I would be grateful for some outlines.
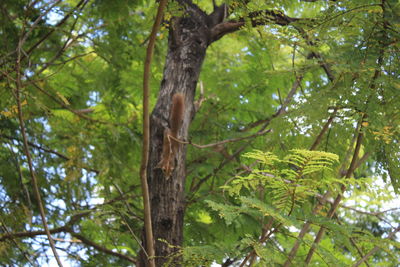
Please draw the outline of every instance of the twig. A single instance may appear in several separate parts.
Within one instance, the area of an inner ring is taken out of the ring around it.
[[[54,228],[49,230],[52,234],[64,232],[68,232],[75,223],[81,218],[91,213],[89,212],[91,211],[84,211],[80,213],[78,213],[73,215],[65,225],[60,227]],[[46,235],[46,232],[42,230],[37,230],[39,231],[16,232],[10,232],[6,234],[1,235],[0,238],[0,242],[5,241],[5,240],[15,238],[34,237],[38,235]]]
[[[19,160],[18,157],[13,149],[11,142],[10,142],[8,147],[11,154],[13,155],[15,163],[15,167],[18,173],[19,179],[20,179],[21,187],[23,188],[28,204],[30,215],[31,217],[32,215],[32,204],[31,199],[27,185],[23,182],[23,174],[21,168],[21,164],[19,164]]]
[[[124,214],[118,210],[117,211],[117,212],[124,222],[133,237],[141,248],[145,254],[148,259],[149,255],[147,255],[147,253],[145,249],[142,245],[139,239],[134,232],[127,221]],[[122,200],[128,212],[132,212],[129,205],[124,197],[123,198],[124,194],[120,187],[115,183],[112,184],[116,187],[116,188],[122,198]]]
[[[259,243],[261,244],[267,240],[271,235],[277,231],[277,230],[281,225],[282,224],[278,224],[277,227],[276,226],[272,232],[271,230],[274,220],[274,219],[272,216],[271,219],[263,230],[260,238],[258,242]],[[250,267],[253,263],[255,258],[256,253],[255,249],[252,249],[248,255],[245,258],[240,265],[240,267],[246,266],[245,265],[250,258]]]
[[[249,141],[243,145],[236,150],[230,157],[230,158],[225,159],[224,161],[219,164],[219,166],[214,169],[212,173],[199,180],[199,182],[191,187],[190,193],[191,192],[192,192],[192,196],[194,196],[188,200],[186,204],[187,205],[191,203],[193,199],[195,194],[202,184],[208,180],[209,178],[213,176],[227,164],[230,162],[237,156],[245,149],[247,148],[251,141]]]
[[[196,113],[198,112],[202,104],[206,99],[204,96],[204,89],[203,82],[201,81],[199,82],[200,86],[200,94],[199,99],[194,102],[195,109]]]
[[[49,97],[54,101],[61,105],[64,108],[81,118],[94,122],[99,122],[99,121],[85,115],[79,112],[78,112],[71,108],[61,100],[51,94],[40,86],[34,81],[28,77],[27,76],[27,80],[37,89],[41,92]]]
[[[188,144],[200,149],[203,149],[218,146],[228,143],[235,142],[243,140],[249,139],[266,134],[267,133],[271,132],[271,129],[267,129],[269,130],[264,130],[248,136],[236,138],[228,139],[214,143],[207,144],[205,145],[201,145],[193,143],[190,141],[183,141],[174,137],[170,135],[168,135],[169,138],[174,140],[179,143],[184,144]]]
[[[350,236],[349,238],[350,242],[356,250],[358,254],[362,257],[363,257],[363,253],[359,246],[357,244],[354,238]],[[343,226],[343,225],[339,219],[339,218],[336,213],[335,216],[335,218],[338,224],[342,226]],[[371,266],[367,263],[366,262],[367,267],[369,267]],[[341,207],[344,207],[342,204]]]
[[[75,239],[68,240],[60,238],[53,238],[53,239],[61,242],[76,243],[82,243],[82,241],[78,239],[73,240]]]
[[[357,213],[366,215],[378,217],[381,215],[391,211],[400,210],[400,207],[393,208],[385,210],[379,211],[381,210],[370,212],[358,209],[354,207],[345,205],[346,204],[340,204],[340,207],[351,210]],[[322,199],[324,196],[325,195],[317,194],[316,197],[320,199]],[[332,200],[324,200],[332,205],[334,202],[333,198]]]

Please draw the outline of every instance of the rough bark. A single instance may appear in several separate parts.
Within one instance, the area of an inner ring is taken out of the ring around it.
[[[183,241],[184,198],[185,178],[186,146],[182,144],[179,148],[175,160],[175,167],[170,178],[166,179],[161,169],[157,167],[162,154],[164,130],[170,127],[169,122],[172,96],[177,93],[183,94],[185,98],[185,111],[182,126],[179,132],[180,139],[187,139],[190,124],[195,114],[194,100],[196,87],[202,64],[205,57],[207,47],[212,41],[211,30],[219,21],[210,21],[210,17],[193,4],[185,4],[185,14],[179,18],[173,18],[169,34],[168,51],[162,80],[157,102],[150,119],[150,151],[148,167],[148,179],[152,221],[155,244],[156,266],[162,266],[167,263],[171,266],[181,266],[181,257],[179,251]],[[138,266],[144,266],[143,256]]]
[[[171,177],[167,179],[160,168],[156,168],[161,158],[165,128],[170,128],[169,120],[172,96],[177,93],[185,95],[185,112],[182,127],[179,132],[180,139],[187,139],[190,124],[196,112],[194,105],[195,91],[202,64],[206,54],[207,47],[213,42],[218,40],[227,34],[239,30],[245,23],[245,19],[227,20],[229,8],[226,4],[214,7],[214,11],[210,15],[204,12],[190,0],[176,0],[180,5],[179,17],[171,19],[166,63],[157,102],[150,119],[150,151],[148,167],[148,180],[151,205],[151,214],[155,244],[156,266],[162,266],[166,264],[170,266],[181,266],[180,250],[183,240],[183,224],[185,201],[184,195],[185,179],[186,146],[181,144],[175,159],[174,169]],[[253,26],[264,25],[272,22],[283,27],[299,19],[288,17],[278,11],[263,10],[251,13],[248,16]],[[144,256],[142,250],[138,266],[144,266]],[[142,241],[145,248],[146,242],[144,236]]]

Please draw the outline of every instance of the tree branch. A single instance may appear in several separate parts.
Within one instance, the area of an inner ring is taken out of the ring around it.
[[[83,217],[89,214],[92,211],[83,211],[83,212],[73,215],[67,223],[63,226],[51,229],[48,230],[52,234],[59,233],[63,232],[68,233],[77,238],[83,243],[96,249],[101,252],[115,256],[129,261],[136,264],[136,260],[128,256],[108,249],[88,239],[81,234],[76,233],[72,230],[72,226],[77,222]],[[27,238],[25,237],[31,238],[35,237],[39,235],[46,235],[46,231],[41,230],[39,231],[17,232],[13,233],[11,232],[4,234],[0,236],[0,242],[10,239],[19,238]],[[78,243],[76,240],[73,242]]]
[[[89,1],[87,0],[80,0],[71,10],[71,11],[66,14],[49,32],[45,34],[31,47],[27,50],[27,52],[22,54],[20,58],[21,61],[30,56],[31,53],[42,43],[53,34],[56,30],[58,28],[66,22],[73,13],[77,10],[82,10]],[[10,62],[5,60],[0,66],[2,66],[7,63]],[[34,6],[34,4],[32,4],[27,8],[30,8]],[[0,76],[0,81],[4,76],[4,74]]]
[[[251,26],[256,27],[256,26],[265,25],[269,23],[274,23],[281,26],[286,26],[294,22],[301,20],[310,20],[306,19],[293,18],[286,15],[282,12],[277,10],[261,10],[259,11],[250,12],[246,18],[241,18],[237,20],[232,20],[223,22],[216,25],[211,29],[211,38],[213,42],[221,38],[226,34],[234,32],[238,30],[245,25],[245,19],[250,20]]]
[[[248,130],[263,124],[269,124],[270,121],[275,118],[286,113],[286,109],[287,107],[290,103],[298,88],[300,87],[303,77],[302,75],[298,77],[297,77],[293,84],[291,89],[280,108],[271,116],[266,119],[264,119],[251,123],[244,128],[239,131],[248,131]]]
[[[35,263],[30,259],[30,255],[23,249],[20,246],[16,241],[14,238],[10,238],[12,242],[21,252],[29,263],[33,266],[35,267],[39,265]],[[10,233],[5,223],[1,217],[0,218],[1,224],[1,228],[3,228],[3,232],[4,231],[8,234]],[[0,241],[1,243],[1,239]]]
[[[378,246],[376,246],[372,249],[365,255],[355,263],[352,267],[357,267],[361,265],[363,263],[371,256],[379,250],[381,248]],[[394,238],[397,232],[398,233],[400,230],[400,224],[395,230],[390,233],[386,239],[389,240]]]
[[[329,118],[323,127],[321,131],[310,148],[310,150],[315,150],[320,143],[322,139],[322,138],[326,132],[329,128],[335,117],[337,112],[337,110],[335,107],[334,111]]]
[[[195,193],[199,190],[200,186],[205,182],[211,177],[213,176],[227,164],[237,157],[243,150],[247,148],[251,141],[249,141],[243,145],[236,150],[229,158],[223,159],[225,160],[221,162],[218,167],[214,168],[214,169],[211,174],[209,174],[203,178],[198,181],[196,185],[191,186],[190,191],[192,193],[192,197],[188,200],[186,205],[190,204],[193,201]]]
[[[299,248],[302,240],[311,227],[311,223],[310,221],[306,221],[302,227],[295,242],[295,243],[292,248],[288,255],[287,259],[283,266],[284,267],[289,267],[292,262],[292,261],[296,255]],[[331,193],[329,190],[322,196],[318,196],[319,200],[317,204],[313,209],[312,214],[317,214],[323,207],[328,200],[329,197]],[[316,149],[318,145],[313,145],[317,143],[320,143],[316,140],[321,139],[322,135],[326,131],[328,127],[324,127],[330,125],[329,118],[328,121],[323,128],[311,147],[310,146],[310,150],[312,149]],[[339,176],[342,177],[346,174],[344,172],[342,175],[342,171],[339,171]],[[351,144],[349,150],[350,152],[355,140],[355,138],[352,139],[354,140]],[[359,163],[355,166],[358,167],[360,163]],[[357,131],[360,128],[356,128]],[[358,134],[353,135],[356,137],[357,135]]]
[[[314,51],[312,51],[309,56],[309,58],[316,58],[319,65],[322,67],[326,74],[329,80],[332,82],[335,80],[335,76],[329,64],[324,61],[322,55]],[[315,42],[311,40],[311,39],[303,29],[297,26],[295,26],[295,28],[300,34],[309,46],[314,46],[316,45]]]
[[[357,160],[361,147],[363,140],[362,123],[366,117],[365,112],[360,121],[359,126],[359,132],[357,136],[356,146],[354,150],[353,157],[347,172],[345,178],[350,178],[353,174],[356,167]],[[309,250],[308,254],[305,261],[307,266],[310,262],[316,247],[321,241],[326,229],[325,227],[321,227],[315,238],[313,243]],[[342,185],[339,193],[331,207],[328,213],[327,218],[332,218],[336,211],[343,197],[342,193],[346,190],[346,186]]]
[[[47,148],[37,144],[31,143],[33,142],[28,141],[28,145],[31,147],[41,150],[41,151],[56,155],[57,156],[63,159],[68,161],[70,158],[63,154],[54,150]],[[0,133],[0,137],[5,138],[10,140],[14,140],[20,142],[22,142],[23,141],[15,137],[13,137]],[[93,172],[97,174],[99,174],[100,171],[89,167],[82,166],[82,168],[88,171]]]
[[[32,238],[39,235],[46,235],[46,231],[42,230],[37,230],[39,231],[18,232],[12,232],[4,234],[1,236],[0,237],[0,242],[2,242],[8,239],[17,238]],[[54,228],[53,229],[49,229],[49,232],[52,234],[63,232],[67,232],[67,228],[64,226],[60,227]]]
[[[27,159],[28,166],[34,191],[43,225],[45,231],[52,251],[58,265],[61,267],[63,266],[56,250],[54,242],[49,231],[44,208],[38,185],[36,174],[33,168],[32,158],[31,157],[28,144],[26,130],[22,112],[21,95],[22,84],[21,77],[21,60],[23,39],[20,37],[17,49],[16,70],[17,76],[15,82],[15,91],[11,92],[13,93],[17,103],[17,107],[19,124],[23,141],[23,145],[25,154]]]
[[[15,238],[34,237],[38,235],[45,235],[46,233],[45,231],[41,230],[37,231],[19,232],[11,232],[0,236],[0,242],[5,241],[5,240]],[[49,230],[51,234],[63,232],[68,232],[68,229],[72,227],[79,219],[89,214],[91,212],[89,211],[85,211],[80,213],[79,213],[72,216],[71,217],[69,221],[63,226],[55,228]]]
[[[201,145],[193,143],[190,141],[183,141],[174,137],[170,135],[168,135],[169,138],[174,140],[182,144],[188,144],[200,149],[203,149],[213,147],[220,146],[227,143],[236,142],[243,140],[249,139],[263,135],[272,131],[269,129],[267,130],[263,130],[251,135],[247,136],[229,139],[228,139],[214,143],[207,144],[205,145]]]
[[[286,112],[285,110],[291,101],[294,95],[301,83],[303,76],[299,76],[295,81],[292,86],[291,91],[289,92],[282,105],[271,117],[265,120],[259,121],[258,120],[257,125],[252,125],[254,126],[247,128],[249,129],[257,126],[263,124],[262,128],[254,134],[250,136],[234,139],[229,139],[219,142],[211,144],[205,145],[206,146],[196,145],[200,148],[216,146],[221,145],[221,143],[236,142],[234,141],[242,140],[255,137],[266,133],[271,130],[265,130],[268,125],[272,119],[278,117]],[[201,185],[214,175],[228,163],[234,159],[238,155],[251,143],[249,141],[232,154],[230,157],[225,159],[218,167],[213,170],[212,174],[210,174],[201,179],[197,184],[191,186],[191,191],[194,197],[195,192],[199,189]],[[188,201],[188,202],[192,202],[193,198]],[[245,131],[244,129],[240,131]]]
[[[353,157],[347,172],[345,178],[350,178],[353,174],[354,170],[358,167],[357,163],[357,159],[361,145],[363,137],[363,132],[362,130],[363,126],[363,122],[366,120],[367,116],[366,112],[364,111],[358,127],[359,131],[357,138],[356,145]],[[383,62],[384,46],[382,46],[379,52],[379,55],[377,61],[377,66],[374,72],[374,74],[371,80],[370,89],[375,89],[376,85],[376,81],[381,74],[381,67]],[[310,249],[307,256],[305,262],[307,266],[310,262],[317,245],[319,244],[324,234],[326,229],[323,227],[321,227],[314,240],[313,244]],[[332,206],[328,213],[327,217],[330,218],[335,214],[336,210],[339,205],[343,195],[342,195],[346,188],[346,186],[342,184],[341,189]],[[384,6],[384,2],[382,2],[382,8],[384,12],[385,7]],[[368,106],[370,95],[366,102]],[[383,20],[385,19],[384,14],[386,13],[383,12]],[[385,35],[384,29],[383,31],[384,35]]]
[[[156,38],[157,32],[159,28],[167,2],[167,0],[160,0],[155,20],[152,28],[146,53],[146,57],[144,65],[143,88],[143,139],[142,156],[140,168],[140,173],[142,192],[144,207],[144,219],[145,237],[147,253],[147,264],[151,267],[155,267],[155,259],[154,242],[151,215],[151,204],[149,198],[149,192],[147,180],[147,170],[149,158],[150,132],[149,102],[149,91],[150,69]]]
[[[54,234],[63,232],[71,234],[71,235],[76,238],[80,241],[74,240],[74,243],[79,243],[79,241],[87,245],[92,247],[101,252],[115,256],[129,261],[136,264],[136,260],[126,255],[113,251],[102,246],[73,231],[71,227],[73,223],[72,222],[72,218],[71,221],[64,226],[56,228],[50,230],[50,233]],[[28,237],[34,237],[40,235],[46,235],[46,231],[31,231],[29,232],[25,232],[9,233],[5,234],[0,237],[0,242],[4,241],[8,239]]]
[[[96,249],[97,250],[107,254],[115,256],[126,260],[135,264],[136,266],[136,261],[135,259],[128,256],[114,251],[100,245],[88,239],[82,235],[69,230],[68,232],[74,237],[78,239],[83,243]]]

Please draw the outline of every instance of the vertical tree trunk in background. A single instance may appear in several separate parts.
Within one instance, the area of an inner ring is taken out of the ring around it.
[[[187,7],[188,16],[173,19],[169,33],[168,50],[165,67],[157,102],[150,119],[150,151],[148,169],[148,179],[153,229],[155,244],[156,266],[162,266],[167,262],[171,261],[171,266],[180,266],[181,257],[176,254],[183,241],[184,198],[185,178],[186,146],[182,144],[176,157],[175,168],[170,178],[166,179],[161,169],[156,167],[160,160],[162,152],[164,129],[169,126],[169,118],[172,96],[176,93],[182,93],[185,97],[185,110],[183,122],[179,135],[181,139],[187,139],[190,124],[195,114],[194,103],[195,91],[202,64],[209,44],[210,31],[206,23],[207,15],[200,10],[192,7]],[[143,266],[143,258],[138,265]]]

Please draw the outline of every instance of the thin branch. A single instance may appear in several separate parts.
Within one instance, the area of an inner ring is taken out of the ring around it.
[[[149,198],[149,191],[147,181],[147,170],[149,157],[150,135],[149,99],[150,87],[149,89],[150,72],[150,68],[157,34],[163,15],[164,10],[168,0],[160,0],[156,16],[149,39],[149,42],[146,53],[146,57],[144,65],[143,88],[143,136],[142,159],[140,169],[140,174],[144,207],[144,219],[147,255],[147,262],[150,267],[155,267],[155,259],[154,242],[151,217],[151,204]]]
[[[70,158],[63,154],[54,150],[44,147],[40,145],[35,144],[29,141],[28,140],[28,144],[29,146],[48,153],[53,154],[65,160],[70,160]],[[5,138],[10,140],[14,140],[20,142],[22,142],[23,141],[15,137],[13,137],[0,133],[0,137]],[[100,171],[86,166],[82,166],[82,168],[88,171],[93,172],[97,174],[99,174]]]
[[[249,141],[240,147],[228,158],[224,159],[224,161],[219,164],[219,166],[214,169],[212,173],[199,180],[196,185],[191,186],[191,188],[190,192],[191,192],[193,197],[189,199],[186,203],[186,206],[190,204],[193,201],[195,193],[199,190],[200,186],[204,183],[210,178],[212,177],[226,165],[238,156],[241,152],[247,148],[247,147],[251,142],[251,140]]]
[[[82,235],[72,231],[72,225],[77,221],[83,216],[84,216],[90,213],[86,211],[79,214],[74,215],[67,224],[61,227],[55,228],[50,230],[50,233],[54,234],[55,233],[59,233],[63,232],[68,233],[80,240],[70,240],[72,241],[61,240],[64,242],[83,243],[92,247],[104,253],[112,255],[129,261],[136,264],[136,260],[128,256],[108,249],[86,238]],[[27,232],[20,232],[3,234],[0,238],[0,243],[8,239],[20,238],[27,237],[35,237],[39,235],[46,235],[46,231],[31,231]]]
[[[271,230],[272,226],[274,222],[274,218],[272,216],[270,220],[268,223],[265,228],[263,228],[261,236],[258,242],[259,243],[261,244],[265,242],[273,233],[277,232],[278,228],[282,225],[281,223],[277,225],[274,229],[275,230]],[[255,259],[256,253],[255,249],[252,249],[245,258],[242,262],[239,267],[244,267],[248,260],[250,259],[250,266],[252,265]]]
[[[297,77],[293,84],[291,89],[283,102],[282,106],[271,116],[266,119],[264,119],[254,122],[250,124],[240,131],[247,131],[253,128],[263,124],[269,124],[271,120],[277,117],[286,113],[286,109],[290,103],[292,101],[293,97],[300,86],[303,78],[302,74],[301,76]]]
[[[30,154],[25,125],[23,117],[21,99],[21,92],[22,88],[21,83],[21,61],[22,43],[22,39],[20,39],[17,50],[16,69],[17,77],[15,83],[16,88],[13,93],[17,103],[18,116],[19,124],[23,141],[24,152],[26,156],[30,174],[35,196],[37,201],[43,226],[47,236],[51,249],[56,260],[59,266],[61,267],[63,266],[56,250],[55,245],[48,228],[45,211],[44,208],[39,189],[37,179],[35,172],[33,168],[32,159]]]
[[[273,119],[282,115],[286,112],[285,110],[291,101],[294,95],[301,83],[303,76],[301,76],[296,78],[296,79],[292,86],[291,90],[288,94],[284,101],[282,106],[269,118],[261,122],[257,122],[257,126],[263,124],[260,130],[256,133],[250,136],[242,137],[241,140],[247,139],[261,135],[266,133],[270,131],[265,129]],[[218,167],[214,169],[212,173],[201,179],[200,179],[198,183],[192,186],[190,191],[194,197],[196,191],[200,188],[201,185],[214,175],[244,150],[251,142],[249,141],[232,154],[230,157],[225,159]],[[235,139],[229,139],[219,142],[211,144],[200,146],[202,145],[197,145],[198,148],[218,146],[224,143],[234,142],[238,141],[239,138]],[[189,205],[193,198],[188,201]],[[248,129],[255,127],[254,125]],[[177,140],[178,142],[181,140]]]
[[[119,253],[102,246],[88,239],[82,235],[74,232],[70,230],[69,233],[74,237],[78,239],[83,243],[92,247],[101,252],[115,256],[126,260],[135,264],[136,264],[136,260],[135,259],[124,254]]]
[[[329,80],[332,82],[335,80],[335,76],[330,66],[323,59],[321,55],[316,52],[313,52],[310,54],[312,59],[312,57],[316,58],[320,66],[322,67],[326,74]],[[306,41],[307,44],[311,46],[315,46],[315,42],[311,41],[309,37],[303,29],[297,26],[295,28],[301,35]],[[267,118],[267,119],[260,120],[256,122],[252,123],[246,127],[243,131],[253,128],[261,124],[266,123],[271,120],[271,118]],[[303,77],[304,76],[299,76],[301,77],[297,77],[298,83],[297,87],[301,85],[301,81]],[[334,111],[335,114],[337,110],[335,106]],[[278,111],[282,113],[282,108]]]
[[[59,99],[37,84],[38,80],[34,80],[29,77],[25,76],[25,77],[28,82],[24,83],[23,85],[26,86],[30,84],[31,84],[42,93],[46,95],[61,106],[77,116],[86,120],[88,120],[95,123],[99,123],[117,126],[120,126],[124,124],[114,123],[94,119],[83,114],[88,113],[92,113],[90,112],[82,112],[82,110],[75,110],[69,107],[63,100]],[[4,76],[13,81],[16,82],[16,80],[7,73],[3,71],[0,70]],[[22,74],[21,72],[20,75]],[[22,83],[21,86],[22,87]]]
[[[27,52],[22,54],[20,58],[20,62],[26,58],[42,43],[53,34],[56,30],[57,29],[66,22],[73,13],[77,10],[82,10],[89,1],[90,0],[81,0],[70,11],[48,32],[41,38],[31,47],[27,50]],[[7,63],[8,63],[8,61],[4,61],[0,66],[2,66]],[[0,81],[4,76],[4,74],[0,76]]]
[[[363,115],[359,124],[358,129],[359,127],[359,132],[357,136],[356,146],[354,152],[353,157],[347,172],[345,178],[350,178],[353,174],[354,170],[358,167],[357,160],[363,137],[363,133],[362,129],[363,127],[362,122],[367,119],[367,114],[363,111]],[[375,70],[369,87],[372,89],[376,89],[376,81],[381,74],[381,68],[383,61],[384,47],[382,46],[380,50],[379,56],[377,60],[377,66]],[[324,234],[326,229],[323,227],[321,227],[314,240],[314,242],[309,251],[304,264],[308,265],[310,262],[317,245],[319,244]],[[339,205],[343,195],[341,194],[346,190],[346,186],[342,184],[340,192],[336,198],[328,213],[327,217],[331,219]],[[382,7],[383,11],[384,11],[384,1],[382,1]],[[369,96],[365,104],[368,105],[369,100],[370,96]],[[385,19],[384,14],[386,13],[383,12],[383,20]]]
[[[21,186],[23,189],[26,199],[28,203],[29,211],[31,217],[32,214],[32,204],[31,199],[27,185],[23,182],[23,174],[21,168],[21,164],[19,163],[19,159],[15,151],[14,150],[11,142],[8,143],[8,148],[14,159],[15,165],[16,170],[17,170]]]
[[[297,91],[297,89],[301,86],[301,82],[303,78],[303,75],[299,75],[301,76],[296,77],[296,79],[292,86],[292,87],[288,94],[284,100],[283,104],[281,106],[278,111],[274,114],[272,118],[278,117],[286,112],[286,109],[292,100],[294,96]]]
[[[283,266],[283,267],[287,267],[291,265],[292,261],[296,255],[302,241],[304,237],[309,230],[311,226],[311,222],[310,221],[306,221],[302,227],[294,244],[289,254],[288,255],[287,259]],[[316,214],[322,209],[326,202],[328,202],[328,199],[331,193],[332,192],[328,191],[322,196],[317,199],[319,200],[317,204],[313,209],[312,214]],[[311,147],[310,146],[310,150],[313,150],[317,148],[317,145],[321,142],[317,142],[318,139],[321,139],[323,132],[324,134],[327,130],[329,125],[330,125],[329,118],[327,122],[325,125]],[[342,171],[338,171],[341,178],[342,177],[346,174],[342,174]],[[353,143],[352,141],[349,150],[350,152]],[[356,137],[358,135],[357,134],[353,135]],[[360,128],[356,128],[358,132],[358,130]],[[360,163],[355,167],[358,167]],[[355,143],[355,138],[353,140]]]
[[[123,213],[118,210],[117,211],[118,215],[120,216],[129,230],[131,234],[146,255],[147,259],[149,256],[150,255],[147,255],[146,249],[143,247],[139,239],[134,232],[130,226],[128,222],[125,217],[126,217]],[[116,188],[122,198],[122,200],[128,212],[133,213],[131,210],[129,203],[128,203],[124,197],[124,194],[120,187],[115,183],[112,184],[116,187]]]
[[[40,231],[17,232],[11,232],[0,236],[0,242],[7,240],[7,239],[16,238],[34,237],[38,235],[46,235],[46,232],[42,230],[38,230]],[[63,232],[68,232],[68,229],[72,227],[78,220],[84,216],[88,215],[91,212],[87,211],[86,211],[79,213],[72,216],[71,217],[69,221],[63,226],[55,228],[49,230],[51,234],[53,234]]]
[[[82,241],[78,239],[74,239],[68,240],[60,238],[53,238],[53,239],[61,242],[74,243],[82,243]]]
[[[337,112],[337,111],[336,107],[333,112],[323,127],[321,131],[317,137],[312,145],[311,144],[310,150],[315,150],[320,143],[322,139],[322,138],[329,128],[335,117]]]
[[[381,247],[380,246],[376,246],[372,249],[365,255],[355,263],[352,267],[357,267],[361,265],[363,263],[371,256],[378,251]],[[400,224],[396,229],[389,234],[387,238],[384,238],[388,240],[389,240],[394,238],[396,234],[400,231]]]
[[[71,39],[69,38],[65,41],[63,45],[51,59],[43,64],[43,67],[33,74],[36,76],[37,76],[42,73],[50,66],[59,58],[60,58],[67,49],[74,45],[74,44],[79,38],[83,36],[83,34],[78,34],[80,35],[77,35]],[[78,56],[74,56],[73,59],[81,57],[82,55],[76,55]],[[89,52],[84,54],[83,55],[84,56],[89,54],[93,52]],[[70,58],[69,60],[65,62],[67,62],[71,60]]]
[[[43,12],[38,17],[33,23],[34,24],[30,25],[30,29],[24,35],[20,41],[21,49],[23,45],[28,37],[36,27],[41,20],[58,4],[61,2],[58,0],[56,0],[54,3]]]
[[[322,67],[326,74],[329,80],[332,82],[335,80],[335,76],[329,64],[324,61],[322,55],[314,51],[312,51],[309,56],[308,58],[316,58],[319,65]],[[306,42],[307,45],[312,46],[316,46],[315,42],[311,40],[311,39],[306,32],[306,31],[298,26],[295,26],[295,28]]]
[[[326,132],[332,122],[334,117],[335,117],[336,111],[335,109],[335,111],[330,117],[324,126],[314,142],[310,149],[311,150],[315,150],[320,142],[322,138],[322,137]],[[243,266],[250,257],[254,258],[255,254],[254,256],[254,251],[250,252],[253,254],[252,256],[249,254],[243,261],[241,266]],[[307,227],[306,230],[306,231],[302,232],[305,234],[308,229]],[[279,227],[276,227],[276,231],[278,228]],[[323,199],[324,199],[324,197],[320,197]],[[264,242],[265,242],[265,240],[261,241]]]
[[[203,149],[213,147],[220,146],[227,143],[237,142],[242,140],[251,139],[265,134],[271,132],[271,129],[267,129],[269,130],[264,130],[248,136],[240,137],[236,138],[228,139],[214,143],[207,144],[205,145],[201,145],[193,143],[190,141],[183,141],[174,137],[170,135],[168,135],[169,138],[174,140],[182,144],[188,144],[200,149]]]
[[[39,235],[46,235],[46,232],[43,230],[37,230],[39,231],[35,231],[17,232],[11,232],[4,234],[0,236],[0,242],[2,242],[8,239],[17,238],[25,238],[29,237],[32,238]],[[51,229],[48,231],[52,234],[63,232],[67,231],[66,230],[65,226],[61,226],[63,227],[59,227]]]
[[[40,0],[33,0],[32,2],[28,4],[27,9],[27,11],[38,3]]]
[[[237,258],[232,258],[234,259],[228,258],[227,258],[221,266],[222,267],[228,267],[230,266],[237,261]]]
[[[37,89],[41,92],[49,97],[54,101],[59,104],[64,108],[81,118],[88,120],[92,122],[99,122],[99,121],[85,115],[71,108],[61,100],[51,94],[40,86],[34,81],[31,79],[27,77],[27,80]]]
[[[340,207],[346,209],[351,210],[357,213],[365,215],[379,217],[383,214],[393,211],[400,210],[400,206],[399,208],[393,208],[385,210],[371,211],[373,212],[361,210],[351,206],[348,206],[344,204],[340,204]],[[334,204],[334,200],[333,199],[331,200],[325,200],[325,202],[327,202],[331,204]],[[321,199],[325,196],[320,194],[319,194],[315,195],[320,199]]]
[[[362,123],[366,117],[365,112],[359,124],[359,132],[357,136],[356,146],[354,150],[353,157],[347,172],[345,178],[350,178],[353,174],[356,167],[357,160],[361,147],[363,139]],[[313,243],[309,251],[305,261],[307,266],[311,260],[316,247],[321,241],[326,229],[325,227],[321,227],[315,238]],[[346,186],[342,185],[339,193],[331,207],[328,213],[327,218],[332,218],[336,211],[343,197],[342,193],[346,190]]]
[[[89,240],[82,235],[77,233],[73,231],[73,225],[77,222],[83,217],[91,213],[91,211],[84,211],[73,215],[67,223],[63,226],[51,229],[48,231],[52,234],[64,232],[69,233],[80,240],[72,240],[69,242],[79,243],[79,241],[87,245],[91,246],[100,251],[129,261],[135,263],[136,263],[136,260],[126,255],[119,253],[113,251],[103,247],[94,242]],[[0,236],[0,242],[2,242],[9,239],[30,237],[31,238],[35,237],[39,235],[46,235],[46,231],[41,230],[39,231],[17,232],[9,232]],[[121,199],[120,195],[117,199]],[[66,241],[65,239],[61,241]]]
[[[358,254],[362,257],[363,257],[363,252],[359,246],[357,244],[355,239],[351,236],[349,238],[350,242],[356,250]],[[335,218],[338,224],[342,226],[343,226],[343,225],[339,219],[339,218],[336,213],[335,216]],[[371,266],[367,263],[366,262],[367,267],[369,267]],[[343,205],[340,206],[343,207]]]
[[[14,244],[22,253],[26,259],[31,265],[37,267],[35,266],[39,266],[31,260],[29,256],[31,256],[25,251],[24,251],[16,241],[14,238],[11,238],[11,240]],[[11,234],[10,233],[5,224],[5,223],[1,216],[0,218],[1,222],[1,226],[6,233],[9,234]]]
[[[28,56],[34,49],[35,49],[52,34],[53,34],[55,30],[65,23],[73,13],[77,10],[82,10],[89,1],[90,0],[82,0],[78,2],[75,7],[72,8],[70,12],[69,12],[46,34],[37,42],[27,51]]]
[[[24,77],[27,79],[28,83],[25,84],[31,84],[42,93],[46,95],[52,99],[54,101],[67,110],[81,118],[89,121],[95,123],[99,123],[108,125],[119,126],[123,125],[124,124],[117,123],[113,123],[111,122],[94,119],[84,114],[87,113],[91,113],[89,112],[81,112],[81,110],[76,110],[70,107],[62,100],[53,95],[43,88],[37,84],[37,82],[29,77]]]

